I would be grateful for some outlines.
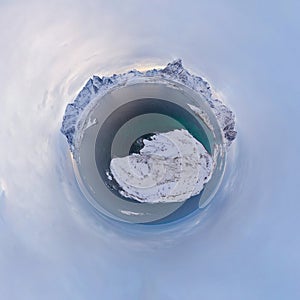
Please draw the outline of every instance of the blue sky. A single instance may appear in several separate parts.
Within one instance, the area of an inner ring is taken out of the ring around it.
[[[241,299],[299,299],[300,250],[299,225],[300,197],[299,193],[300,145],[298,136],[300,105],[299,101],[300,89],[298,81],[300,44],[299,3],[295,1],[89,1],[0,1],[0,135],[1,139],[0,156],[0,293],[4,299]],[[153,234],[132,233],[97,218],[83,199],[76,184],[66,142],[59,130],[64,109],[92,74],[108,75],[130,69],[164,65],[171,59],[182,57],[185,67],[209,80],[217,92],[237,114],[238,138],[231,150],[224,183],[212,204],[201,218],[189,221],[180,228]]]

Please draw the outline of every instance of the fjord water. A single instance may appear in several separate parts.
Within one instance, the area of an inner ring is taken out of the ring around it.
[[[224,172],[226,155],[224,155],[222,132],[216,118],[204,99],[194,92],[179,84],[172,83],[168,81],[154,82],[142,79],[139,83],[130,84],[112,91],[97,100],[97,106],[86,116],[86,120],[95,120],[93,125],[85,129],[80,143],[78,158],[74,163],[75,174],[81,189],[86,197],[97,210],[110,217],[125,222],[140,224],[165,224],[180,220],[197,211],[200,212],[211,201],[219,186]],[[200,195],[196,195],[186,202],[150,203],[141,203],[137,201],[131,201],[120,194],[120,188],[116,181],[108,178],[111,159],[128,155],[135,140],[146,134],[165,132],[183,128],[191,133],[217,161],[211,179],[205,186]],[[188,105],[195,104],[204,111],[210,119],[211,130],[205,124]],[[127,227],[127,230],[144,230],[141,228]],[[161,233],[164,228],[157,228]]]
[[[0,66],[0,156],[0,295],[4,299],[136,299],[299,299],[300,254],[299,219],[300,204],[299,195],[300,144],[298,140],[299,100],[299,3],[295,1],[151,1],[83,1],[1,1],[0,8],[1,55]],[[83,198],[76,182],[66,141],[59,131],[66,104],[74,98],[92,74],[109,75],[135,68],[145,69],[161,65],[180,56],[186,67],[209,80],[237,115],[238,135],[229,152],[228,162],[222,185],[210,206],[197,218],[152,234],[151,229],[135,233],[98,217]]]

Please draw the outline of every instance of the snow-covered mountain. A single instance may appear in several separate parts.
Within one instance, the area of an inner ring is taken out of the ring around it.
[[[110,77],[104,77],[94,76],[90,78],[73,102],[67,105],[63,119],[61,131],[66,137],[72,153],[76,158],[76,141],[80,140],[81,132],[78,132],[82,121],[85,119],[86,113],[90,111],[95,103],[93,101],[96,97],[105,95],[109,90],[118,86],[123,86],[129,83],[133,82],[137,79],[150,78],[171,80],[184,85],[201,94],[206,99],[217,118],[224,135],[224,139],[228,147],[235,138],[237,133],[235,129],[235,117],[233,113],[229,108],[213,95],[211,88],[207,81],[198,76],[192,75],[183,67],[181,58],[170,63],[163,69],[154,69],[141,72],[134,70],[118,75],[115,74]]]

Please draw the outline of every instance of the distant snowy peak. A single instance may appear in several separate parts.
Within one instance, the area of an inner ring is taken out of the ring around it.
[[[87,106],[92,107],[93,101],[96,97],[105,95],[110,90],[118,86],[123,86],[135,81],[135,79],[139,79],[155,77],[156,80],[165,79],[174,81],[184,85],[201,94],[207,101],[217,118],[221,128],[222,128],[225,141],[227,146],[230,146],[231,142],[235,139],[237,133],[235,129],[235,117],[232,111],[218,99],[214,97],[209,84],[203,78],[191,74],[183,67],[181,59],[177,59],[170,63],[163,69],[158,70],[156,69],[148,70],[144,72],[140,72],[136,70],[132,70],[126,73],[117,75],[115,74],[110,77],[102,77],[94,76],[90,78],[73,102],[67,105],[63,119],[61,131],[67,138],[71,152],[75,155],[76,149],[77,129],[80,128],[82,119],[86,115],[85,113]]]

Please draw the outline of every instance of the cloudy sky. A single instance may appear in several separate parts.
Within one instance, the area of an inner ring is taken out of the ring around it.
[[[12,1],[0,0],[0,6],[0,250],[0,296],[4,299],[202,299],[300,299],[300,255],[300,194],[299,189],[300,149],[299,134],[300,100],[299,69],[300,38],[299,1],[239,1],[233,0],[169,1],[165,0],[141,1],[94,1]],[[238,138],[231,150],[224,182],[212,204],[202,217],[192,220],[175,229],[142,233],[103,220],[97,216],[83,198],[76,184],[66,142],[59,129],[66,104],[72,100],[91,75],[108,75],[134,68],[141,69],[163,65],[177,57],[181,57],[186,68],[208,79],[217,92],[237,114]]]

